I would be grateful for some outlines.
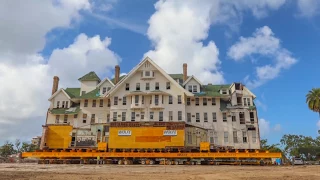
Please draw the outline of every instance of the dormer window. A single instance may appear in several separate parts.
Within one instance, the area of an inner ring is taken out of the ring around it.
[[[188,91],[191,92],[192,92],[192,85],[189,85],[188,87]]]
[[[197,92],[197,85],[193,85],[193,92]]]
[[[150,76],[150,71],[145,71],[145,76],[148,77]]]
[[[166,84],[166,88],[168,91],[171,87],[170,86],[170,82],[167,82]]]
[[[109,87],[108,86],[107,91],[110,91],[111,89],[111,87]]]
[[[159,90],[159,82],[156,82],[155,85],[155,90]]]
[[[221,90],[222,94],[227,94],[227,90],[225,89],[223,89]]]
[[[107,89],[108,88],[104,87],[103,88],[102,94],[106,93]]]
[[[130,87],[130,84],[128,83],[126,83],[125,90],[128,91],[129,91]]]
[[[136,90],[139,91],[140,91],[140,83],[136,83]]]
[[[57,101],[57,108],[61,107],[60,106],[60,101]]]

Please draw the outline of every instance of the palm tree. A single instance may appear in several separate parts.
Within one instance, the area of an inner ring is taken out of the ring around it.
[[[306,96],[306,102],[308,105],[309,109],[315,112],[319,113],[319,117],[320,115],[320,88],[313,88],[311,91],[310,90]]]

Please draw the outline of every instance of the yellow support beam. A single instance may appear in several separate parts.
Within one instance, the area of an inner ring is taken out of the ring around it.
[[[149,152],[151,153],[145,152],[106,152],[26,152],[22,154],[22,158],[40,158],[44,159],[59,158],[95,158],[99,156],[101,158],[280,158],[282,157],[281,153],[256,152],[211,152],[207,153],[203,152],[199,153],[175,153],[153,152]]]

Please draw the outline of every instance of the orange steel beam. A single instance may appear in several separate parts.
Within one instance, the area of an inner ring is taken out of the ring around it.
[[[280,158],[282,157],[281,153],[256,152],[217,152],[207,153],[203,152],[199,153],[164,153],[158,152],[160,153],[152,152],[148,153],[140,152],[26,152],[22,154],[22,158],[49,158],[47,159],[54,158],[95,158],[99,156],[101,158]]]

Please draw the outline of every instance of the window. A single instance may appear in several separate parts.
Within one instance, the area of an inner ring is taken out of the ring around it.
[[[144,96],[142,96],[142,104],[144,104]]]
[[[131,121],[135,121],[135,112],[131,112]]]
[[[182,103],[181,96],[182,95],[178,95],[178,104],[181,104]]]
[[[172,95],[168,96],[169,100],[169,104],[172,104],[172,96],[170,96]]]
[[[247,98],[248,107],[249,106],[251,106],[251,103],[250,98]]]
[[[222,113],[223,115],[223,122],[227,122],[227,114],[226,113]]]
[[[93,100],[92,103],[92,107],[96,107],[96,100]]]
[[[125,95],[122,99],[123,106],[124,105],[126,105],[126,99]]]
[[[126,112],[122,112],[122,121],[126,121]]]
[[[247,143],[247,134],[244,130],[242,133],[243,139],[243,143]]]
[[[74,119],[78,118],[78,114],[74,114]]]
[[[58,109],[60,105],[60,101],[57,101],[57,107]]]
[[[128,83],[126,83],[125,88],[126,91],[129,91],[130,89],[130,84]]]
[[[225,89],[223,89],[222,92],[222,94],[226,95],[227,94],[227,90]]]
[[[99,107],[103,107],[103,101],[105,100],[101,99],[99,101]]]
[[[106,87],[103,87],[102,94],[106,93],[107,89]]]
[[[216,101],[215,98],[212,98],[212,105],[216,105]]]
[[[224,132],[224,142],[227,143],[228,143],[228,132]]]
[[[159,95],[155,95],[155,105],[158,105],[159,103]]]
[[[65,101],[62,101],[62,108],[65,108]]]
[[[107,101],[107,106],[110,107],[111,103],[109,98]]]
[[[197,85],[193,85],[193,92],[197,92]]]
[[[117,121],[117,112],[113,112],[113,121]]]
[[[252,131],[252,142],[255,143],[256,143],[256,138],[257,140],[256,135],[256,131]]]
[[[191,92],[192,92],[192,85],[188,85],[188,91]]]
[[[178,120],[181,121],[182,119],[182,111],[178,111]]]
[[[84,107],[88,107],[88,101],[87,98],[84,102]]]
[[[187,140],[189,144],[192,144],[192,136],[191,132],[188,132],[187,135]]]
[[[155,90],[159,90],[159,82],[156,82],[155,85]]]
[[[213,112],[212,114],[212,118],[213,122],[217,122],[216,113],[217,112]]]
[[[141,120],[143,120],[145,115],[145,112],[141,112]]]
[[[66,101],[66,106],[64,107],[68,108],[68,105],[69,101]]]
[[[95,122],[95,114],[92,114],[91,117],[91,124],[94,124]]]
[[[187,98],[187,105],[191,105],[191,103],[190,98]]]
[[[139,103],[139,95],[135,95],[135,104],[138,105]]]
[[[173,121],[173,111],[169,111],[169,121]]]
[[[146,90],[150,90],[150,83],[146,83]]]
[[[244,112],[240,112],[239,114],[240,124],[245,124],[245,116]]]
[[[114,98],[114,105],[118,105],[118,97],[116,95]]]
[[[210,144],[213,144],[214,142],[214,137],[210,137]]]
[[[187,113],[187,122],[191,122],[191,113]]]
[[[159,121],[163,121],[163,111],[160,111],[159,114]]]
[[[163,95],[161,96],[162,104],[164,104],[164,96]]]
[[[236,122],[236,116],[232,115],[232,122]]]
[[[145,76],[149,76],[148,77],[150,76],[150,71],[145,71]]]
[[[208,122],[208,116],[206,111],[204,114],[204,122]]]
[[[107,122],[110,122],[110,114],[107,114]]]
[[[244,100],[244,106],[247,106],[247,98],[242,99]]]
[[[81,95],[84,95],[86,92],[87,91],[82,91]]]
[[[196,122],[200,122],[200,113],[196,113]]]
[[[199,98],[196,98],[195,101],[196,106],[199,106]]]
[[[234,143],[238,143],[237,132],[238,131],[233,131],[233,141]]]
[[[251,124],[254,124],[254,112],[250,112],[250,120]]]
[[[107,91],[110,91],[111,89],[111,87],[109,87],[108,86]]]
[[[170,86],[170,82],[167,82],[166,84],[166,88],[168,91],[171,87]]]
[[[207,106],[207,98],[203,98],[203,106]]]
[[[154,112],[150,112],[150,118],[148,119],[153,120],[154,118]]]
[[[55,123],[58,124],[59,124],[60,115],[56,115],[56,119]]]
[[[136,83],[136,90],[139,91],[140,91],[140,83]]]
[[[87,115],[88,114],[83,114],[83,123],[85,124],[86,123]]]

